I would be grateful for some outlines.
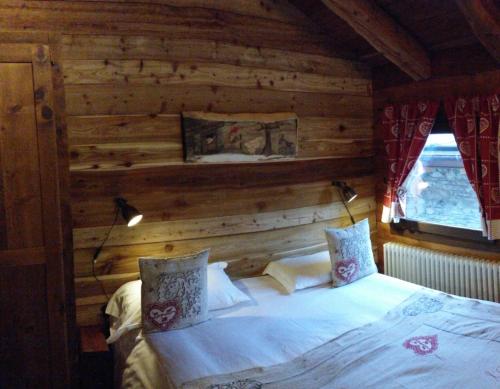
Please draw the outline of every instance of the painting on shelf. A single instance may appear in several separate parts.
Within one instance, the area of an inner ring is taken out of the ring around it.
[[[294,113],[250,114],[227,114],[200,112],[183,112],[182,121],[185,162],[211,163],[226,162],[248,162],[281,159],[290,159],[295,157],[297,153],[297,136],[298,118]]]

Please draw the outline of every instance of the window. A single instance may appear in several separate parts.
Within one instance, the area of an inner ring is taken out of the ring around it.
[[[429,136],[422,153],[413,168],[404,185],[406,192],[406,219],[414,221],[460,228],[471,230],[481,230],[481,222],[480,207],[475,193],[467,177],[460,154],[453,133],[433,133]]]

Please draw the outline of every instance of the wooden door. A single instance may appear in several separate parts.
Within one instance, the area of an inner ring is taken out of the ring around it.
[[[52,79],[47,46],[11,45],[21,62],[0,62],[0,338],[0,388],[32,388],[67,387],[69,380],[66,309],[60,207],[59,199],[57,147],[52,102]]]

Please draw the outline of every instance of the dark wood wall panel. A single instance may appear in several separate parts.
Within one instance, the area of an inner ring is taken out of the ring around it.
[[[25,266],[21,272],[17,267],[2,266],[0,273],[0,285],[17,285],[22,287],[0,288],[0,312],[7,313],[0,315],[0,329],[1,333],[0,350],[0,387],[5,388],[50,388],[49,377],[47,373],[50,369],[49,360],[47,353],[49,346],[46,297],[45,272],[45,265],[38,265],[34,266]],[[11,303],[15,301],[15,306]]]

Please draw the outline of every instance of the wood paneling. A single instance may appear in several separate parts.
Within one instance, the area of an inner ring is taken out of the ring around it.
[[[183,159],[180,115],[131,115],[77,116],[70,117],[68,121],[72,170],[107,169],[156,166],[182,163]],[[335,156],[340,157],[367,157],[373,155],[372,133],[370,120],[361,118],[304,117],[299,119],[299,131],[298,156],[304,158],[314,158]]]
[[[314,25],[303,18],[292,17],[285,22],[265,17],[246,15],[231,12],[231,1],[224,1],[220,6],[226,10],[196,7],[174,6],[155,3],[91,1],[27,1],[17,0],[11,1],[1,0],[0,5],[0,25],[5,29],[25,31],[30,29],[65,33],[106,34],[114,35],[119,34],[135,35],[139,32],[143,35],[162,35],[169,39],[178,39],[185,38],[204,39],[208,36],[215,40],[229,42],[258,47],[285,48],[301,52],[330,55],[331,46],[325,36],[318,32]],[[251,3],[259,3],[252,0]]]
[[[199,86],[195,88],[179,85],[174,88],[166,86],[144,85],[135,86],[106,84],[92,85],[66,85],[67,107],[67,114],[74,115],[147,114],[177,114],[183,111],[209,111],[231,113],[246,111],[267,113],[280,112],[295,112],[300,116],[356,116],[371,117],[371,98],[363,96],[357,96],[337,94],[318,94],[283,91],[272,91],[260,89],[246,89],[231,87]]]
[[[147,222],[154,222],[236,215],[245,213],[252,214],[319,205],[336,202],[340,200],[337,190],[331,186],[330,181],[319,178],[311,182],[257,185],[248,187],[228,184],[216,185],[204,185],[195,190],[185,189],[190,185],[173,187],[168,185],[152,187],[147,191],[139,191],[132,188],[119,192],[144,213]],[[84,190],[76,190],[73,198],[74,224],[75,228],[88,228],[110,224],[114,217],[114,204],[109,201],[109,194],[89,194]],[[347,180],[350,186],[355,187],[361,197],[373,195],[374,191],[374,181],[371,176],[363,176]]]
[[[139,244],[161,242],[167,242],[172,240],[195,239],[218,236],[226,236],[239,234],[272,230],[314,223],[325,220],[330,220],[345,214],[345,209],[341,201],[337,203],[269,212],[262,212],[255,214],[244,214],[206,218],[187,219],[171,221],[142,223],[134,228],[130,228],[125,225],[115,227],[113,233],[108,240],[108,245]],[[93,227],[74,230],[75,249],[95,247],[107,235],[108,227]],[[374,198],[365,198],[357,201],[353,210],[367,212],[374,209]]]
[[[370,70],[361,63],[335,57],[336,42],[286,0],[246,0],[70,1],[0,1],[0,41],[4,30],[20,30],[24,34],[37,33],[59,43],[56,67],[59,83],[64,80],[65,100],[61,102],[62,92],[55,97],[66,107],[72,215],[74,228],[75,280],[79,323],[94,324],[99,321],[98,306],[106,301],[106,296],[92,274],[92,255],[114,219],[113,197],[123,196],[144,213],[144,221],[134,229],[125,228],[120,220],[96,263],[96,276],[102,277],[108,295],[127,280],[137,276],[137,257],[144,255],[176,255],[200,248],[212,248],[212,260],[223,259],[231,261],[229,270],[233,276],[256,274],[270,261],[281,257],[326,249],[323,228],[327,225],[345,225],[350,222],[336,192],[329,183],[335,178],[345,179],[359,191],[359,199],[351,206],[356,218],[369,217],[375,234],[373,167],[372,95]],[[183,162],[180,115],[184,110],[229,113],[252,113],[257,118],[260,113],[295,112],[299,118],[297,160],[241,164],[187,164]],[[59,131],[65,135],[64,122]]]
[[[149,37],[87,36],[73,35],[63,37],[66,97],[71,168],[72,203],[74,226],[76,292],[79,324],[95,324],[99,319],[99,308],[106,299],[102,287],[109,294],[126,281],[137,277],[137,258],[142,255],[176,255],[203,248],[211,248],[211,260],[230,260],[229,270],[233,276],[256,275],[270,261],[281,257],[326,249],[323,228],[327,225],[345,225],[349,222],[346,213],[330,183],[332,177],[345,177],[360,193],[360,200],[352,206],[355,217],[369,217],[375,226],[372,172],[373,138],[369,73],[358,64],[324,56],[239,46],[233,42],[204,44],[193,41],[200,50],[187,50],[182,41],[172,41]],[[299,159],[295,161],[242,164],[183,164],[180,111],[200,110],[229,113],[250,112],[255,114],[294,111],[299,115]],[[94,267],[102,285],[92,276],[92,255],[114,218],[113,197],[124,196],[144,213],[144,221],[133,230],[118,224]],[[97,47],[96,54],[89,50],[94,41]]]
[[[220,41],[197,39],[167,39],[157,36],[75,35],[64,35],[63,56],[69,60],[166,60],[174,62],[180,62],[196,59],[200,61],[277,70],[292,71],[307,73],[328,75],[340,77],[369,78],[369,69],[361,63],[323,55],[317,55],[300,52],[294,52],[293,56],[283,49],[272,49],[264,47],[246,46]]]
[[[41,192],[39,174],[38,150],[33,85],[24,81],[32,78],[32,63],[18,64],[5,63],[0,65],[0,83],[2,90],[0,97],[0,133],[1,177],[3,181],[3,195],[1,199],[6,231],[6,242],[0,242],[1,247],[12,249],[41,246],[43,241],[42,224],[30,222],[41,219],[42,211],[40,200]]]
[[[65,266],[72,266],[72,254],[63,251],[61,231],[63,222],[60,213],[59,156],[57,148],[57,135],[52,90],[52,64],[48,45],[29,43],[30,55],[27,55],[27,44],[1,44],[1,61],[9,61],[8,50],[12,50],[11,62],[0,63],[0,156],[1,202],[2,236],[6,240],[0,244],[0,332],[7,335],[2,336],[0,359],[0,387],[18,387],[63,388],[71,385],[68,324],[70,320],[66,306],[75,303],[66,296]],[[22,33],[21,41],[28,37]]]
[[[190,86],[204,85],[218,87],[231,87],[265,89],[298,92],[333,93],[350,95],[369,96],[371,81],[365,78],[339,77],[306,73],[291,72],[224,64],[213,64],[198,62],[177,62],[140,59],[142,60],[69,60],[64,62],[65,76],[65,81],[67,85],[90,84],[105,84],[109,83],[131,85],[160,85],[173,86],[177,85]]]

